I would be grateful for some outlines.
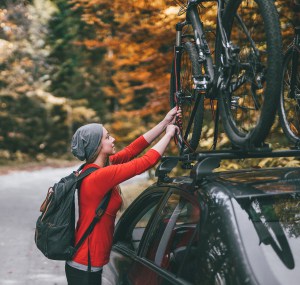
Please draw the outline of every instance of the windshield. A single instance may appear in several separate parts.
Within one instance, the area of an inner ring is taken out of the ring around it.
[[[292,284],[299,284],[300,276],[300,193],[293,193],[282,195],[237,199],[238,204],[234,199],[233,202],[236,213],[237,220],[241,235],[249,261],[257,277],[260,284],[270,283],[270,279],[274,279],[275,284]],[[266,270],[270,270],[270,274],[266,274]]]

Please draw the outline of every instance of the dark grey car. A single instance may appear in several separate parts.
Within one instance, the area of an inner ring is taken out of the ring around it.
[[[110,262],[105,268],[103,276],[103,284],[128,284],[141,285],[176,284],[281,284],[296,285],[300,284],[300,168],[278,168],[276,169],[261,169],[214,173],[197,176],[197,172],[188,177],[179,177],[155,183],[140,195],[125,212],[117,224]]]

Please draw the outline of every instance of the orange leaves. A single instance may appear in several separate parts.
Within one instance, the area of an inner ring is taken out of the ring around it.
[[[75,45],[79,45],[77,46],[83,45],[88,49],[92,50],[93,49],[105,47],[107,47],[108,46],[104,43],[94,39],[86,39],[81,42],[79,41],[74,41],[73,44]]]

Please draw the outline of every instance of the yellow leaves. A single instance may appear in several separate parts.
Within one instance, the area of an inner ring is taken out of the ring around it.
[[[274,159],[272,158],[267,158],[263,159],[263,160],[259,162],[258,166],[261,168],[265,167],[267,165],[273,166],[271,165],[274,164]]]
[[[31,86],[27,85],[23,85],[16,87],[15,91],[19,93],[23,94],[31,90]]]
[[[121,112],[116,112],[114,115],[115,118],[114,123],[113,122],[110,126],[111,132],[116,139],[118,141],[122,141],[128,143],[132,141],[144,132],[146,132],[146,129],[141,117],[137,114],[139,113],[135,111],[130,112],[120,111]],[[127,119],[130,118],[130,120]]]
[[[288,161],[285,166],[288,167],[300,167],[300,161],[292,158],[293,159],[288,160]]]
[[[96,114],[95,110],[89,109],[85,107],[81,106],[76,107],[72,108],[72,118],[74,121],[83,122],[87,122],[91,120],[91,118],[96,118]]]
[[[243,169],[267,168],[274,167],[274,168],[279,167],[299,167],[300,165],[300,160],[290,157],[286,158],[271,158],[255,159],[251,159],[229,160],[224,160],[221,162],[221,166],[217,169],[218,173],[220,171],[232,170]],[[257,177],[254,179],[258,179]]]
[[[211,103],[211,99],[204,99],[204,108],[207,110],[211,110],[212,106],[214,110],[216,110],[217,104],[217,100],[213,100]]]
[[[284,167],[282,166],[289,167],[296,167],[300,166],[300,160],[292,157],[285,157],[283,158],[265,158],[260,161],[257,165],[262,168],[271,167]]]
[[[14,44],[2,39],[0,39],[0,63],[4,63],[3,62],[8,59],[7,58],[11,56],[15,49],[15,45]]]
[[[164,14],[167,16],[171,16],[169,15],[176,16],[178,14],[178,10],[179,10],[177,6],[171,6],[164,10]]]
[[[240,165],[238,161],[222,161],[219,168],[218,168],[215,170],[219,172],[221,171],[236,170],[241,169]]]
[[[169,87],[170,73],[175,35],[175,24],[183,18],[176,16],[180,6],[174,6],[174,2],[167,0],[117,0],[113,1],[105,0],[71,0],[72,8],[82,12],[81,20],[90,25],[94,32],[81,42],[77,42],[74,44],[83,45],[91,50],[102,47],[107,49],[107,53],[102,64],[99,68],[100,72],[104,69],[108,79],[100,88],[105,95],[104,97],[117,102],[116,105],[125,113],[117,112],[114,116],[113,127],[121,138],[121,132],[127,139],[135,133],[141,133],[143,122],[141,118],[150,118],[147,123],[157,121],[162,113],[169,109]],[[201,8],[203,22],[207,31],[212,30],[206,33],[211,49],[214,49],[216,22],[216,3],[213,1],[204,3],[205,8]],[[210,100],[205,101],[205,115],[209,117],[205,123],[206,127],[203,131],[201,141],[201,147],[209,149],[213,142],[213,128],[210,112]],[[218,139],[218,147],[228,147],[230,143],[226,135],[221,132]],[[234,162],[227,167],[234,169],[238,167]],[[260,165],[271,164],[271,161],[261,161]],[[245,49],[240,52],[248,55],[248,51]],[[284,31],[285,35],[289,35],[289,31]],[[264,45],[260,47],[261,49],[265,49]],[[216,109],[215,100],[213,104]],[[283,1],[276,2],[285,3]]]

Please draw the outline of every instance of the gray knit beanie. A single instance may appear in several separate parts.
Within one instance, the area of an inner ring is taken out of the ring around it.
[[[72,138],[71,146],[71,150],[72,154],[80,160],[82,161],[84,160],[89,161],[95,154],[98,149],[99,146],[102,138],[103,132],[103,126],[102,124],[92,123],[93,124],[88,124],[81,127],[76,131]]]

